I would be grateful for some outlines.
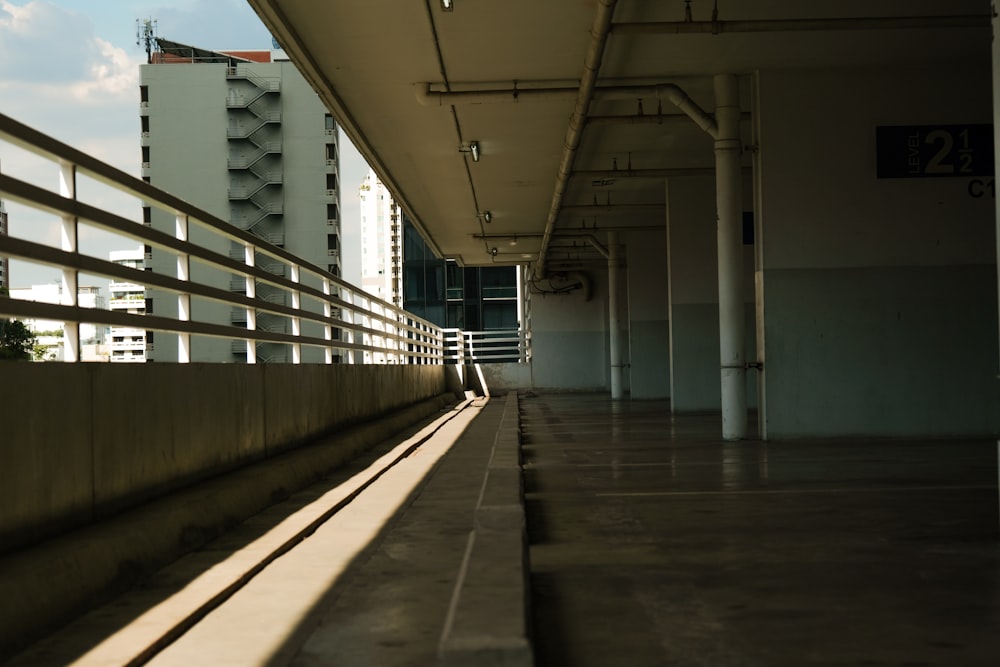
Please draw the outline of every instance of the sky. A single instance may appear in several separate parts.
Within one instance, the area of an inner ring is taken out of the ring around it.
[[[137,44],[137,19],[155,19],[159,37],[215,50],[272,48],[271,36],[245,0],[0,0],[0,112],[104,161],[132,175],[140,176],[139,108],[138,103],[139,66],[147,61],[144,47]],[[344,277],[360,284],[360,215],[358,189],[369,169],[345,136],[340,134],[340,181]],[[0,172],[55,190],[58,171],[50,164],[0,141]],[[11,235],[58,245],[58,223],[7,201]],[[86,183],[79,185],[82,199],[134,220],[140,215],[139,202]],[[107,259],[109,250],[131,249],[137,244],[96,230],[80,230],[81,251]],[[21,262],[11,262],[11,286],[22,287],[54,280],[58,273]]]

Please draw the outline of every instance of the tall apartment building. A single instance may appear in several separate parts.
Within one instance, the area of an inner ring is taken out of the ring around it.
[[[214,215],[339,276],[340,272],[340,231],[337,128],[332,117],[306,81],[280,51],[210,51],[157,38],[158,50],[152,54],[152,63],[140,67],[140,95],[143,177],[154,185],[178,195]],[[192,341],[192,360],[215,362],[245,361],[245,343],[197,337]],[[246,321],[245,309],[224,309],[213,303],[196,300],[192,305],[192,320],[241,325]],[[212,271],[195,263],[191,270],[196,278],[240,292],[246,289],[242,277]],[[174,296],[148,289],[146,307],[157,315],[177,312]],[[242,245],[207,239],[194,228],[190,239],[236,259],[243,259]],[[150,360],[176,360],[177,349],[175,336],[159,336],[148,356]],[[147,249],[147,266],[155,272],[174,273],[175,259],[170,253]],[[168,212],[145,209],[144,222],[172,234],[176,220]],[[290,360],[288,346],[264,344],[257,346],[258,362]],[[273,331],[291,331],[287,319],[259,312],[256,327]],[[283,304],[283,293],[258,282],[257,298]],[[283,276],[288,268],[261,255],[256,265]],[[303,349],[303,361],[322,362],[322,350]],[[322,337],[322,329],[305,324],[302,334]]]
[[[141,363],[146,361],[147,332],[141,329],[127,327],[111,326],[109,336],[110,362],[115,363]],[[110,310],[135,314],[145,314],[146,291],[144,286],[136,282],[122,281],[112,281],[109,285],[110,297],[108,303]],[[143,247],[132,250],[112,251],[109,258],[112,262],[141,271],[145,269],[145,256]],[[148,343],[152,344],[152,335]]]
[[[361,262],[362,288],[369,293],[398,306],[402,306],[402,283],[401,268],[402,256],[401,211],[389,192],[371,168],[359,189],[361,224]]]
[[[0,256],[0,288],[9,288],[9,262],[8,257]],[[2,200],[0,200],[0,235],[6,235],[8,232],[8,215],[6,211]]]

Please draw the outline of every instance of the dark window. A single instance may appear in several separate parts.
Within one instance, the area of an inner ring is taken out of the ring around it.
[[[326,174],[326,188],[329,190],[337,190],[337,178],[336,174]]]
[[[336,250],[338,247],[338,234],[327,234],[328,246],[328,250]]]
[[[148,86],[144,85],[140,85],[140,101],[144,103],[148,103]]]
[[[325,114],[325,125],[326,129],[330,130],[335,129],[335,123],[333,118],[331,114]]]
[[[336,220],[339,216],[338,212],[338,208],[336,204],[327,204],[327,216],[328,220]]]
[[[151,206],[142,206],[142,212],[143,222],[147,224],[151,223]]]
[[[326,158],[329,160],[336,160],[337,156],[336,144],[326,144]]]
[[[153,298],[148,296],[145,300],[145,314],[153,314]]]
[[[143,146],[141,150],[142,150],[142,162],[148,164],[150,161],[150,146]]]
[[[141,131],[145,133],[149,133],[149,116],[144,115],[140,117],[141,125]]]

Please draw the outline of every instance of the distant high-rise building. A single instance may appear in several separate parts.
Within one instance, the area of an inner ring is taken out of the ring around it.
[[[402,306],[401,259],[401,212],[389,192],[371,168],[359,190],[361,223],[361,262],[362,288],[369,293],[398,306]]]
[[[157,39],[158,50],[152,54],[152,64],[141,66],[140,109],[143,177],[153,185],[171,192],[214,215],[335,274],[340,276],[340,231],[337,126],[316,94],[290,61],[272,61],[272,51],[212,51]],[[245,343],[197,337],[192,344],[192,361],[246,361]],[[197,300],[192,305],[192,319],[205,322],[244,325],[247,311]],[[240,292],[246,288],[242,276],[192,266],[195,278]],[[175,313],[177,305],[173,295],[150,289],[146,295],[147,310],[158,315]],[[176,337],[161,335],[147,355],[150,360],[176,360]],[[172,254],[153,248],[146,265],[156,272],[173,274],[176,264]],[[169,212],[145,209],[143,221],[156,228],[173,234],[175,219]],[[290,361],[288,345],[258,344],[257,361]],[[291,331],[288,319],[259,312],[256,327],[273,331]],[[216,251],[242,261],[243,246],[216,239],[203,242]],[[258,282],[256,296],[262,300],[283,304],[284,292]],[[255,265],[282,276],[287,274],[286,266],[260,255]],[[304,348],[303,361],[323,361],[323,351]],[[303,322],[303,335],[323,337],[322,327]],[[192,229],[191,240],[202,243],[204,236]]]
[[[111,326],[109,336],[110,362],[146,362],[147,332],[138,328]],[[135,314],[145,314],[145,287],[139,283],[117,280],[109,284],[110,297],[108,303],[110,310]],[[134,250],[112,251],[109,258],[114,263],[143,271],[145,264],[145,255],[143,246]],[[147,341],[152,345],[152,336]]]

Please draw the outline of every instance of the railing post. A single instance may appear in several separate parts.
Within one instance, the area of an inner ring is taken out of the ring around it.
[[[332,334],[333,328],[329,321],[332,316],[332,305],[329,300],[331,293],[331,281],[324,277],[322,280],[322,289],[327,298],[323,303],[323,312],[324,316],[328,321],[323,325],[324,337],[325,339],[332,342]],[[333,363],[333,348],[332,345],[324,348],[324,362],[329,365]]]
[[[257,360],[256,351],[256,341],[252,339],[246,339],[246,363],[251,364],[256,364]],[[256,298],[256,289],[255,280],[252,275],[245,276],[246,296],[250,299]],[[247,316],[246,330],[250,331],[256,331],[256,309],[252,307],[246,308]],[[255,267],[255,248],[251,245],[246,245],[244,251],[244,258],[246,266],[251,267]]]
[[[63,332],[63,358],[65,362],[80,362],[79,322],[65,322]],[[64,214],[61,219],[61,248],[67,252],[78,253],[78,217]],[[63,268],[61,284],[61,301],[63,305],[78,306],[78,273],[75,269]],[[76,165],[63,162],[60,165],[60,194],[64,197],[76,200]]]
[[[301,343],[292,343],[292,364],[301,364]],[[291,318],[291,332],[293,336],[301,336],[301,318],[296,316]],[[301,309],[301,293],[298,289],[291,292],[291,306],[297,311]],[[290,267],[290,278],[292,282],[298,284],[300,281],[300,269],[298,265],[292,264]]]
[[[178,333],[178,363],[191,363],[191,341],[189,333]],[[190,321],[191,313],[191,298],[189,293],[182,293],[177,295],[178,321]],[[190,256],[185,253],[177,254],[176,271],[177,279],[185,281],[190,281]],[[189,233],[189,221],[188,216],[178,213],[175,219],[175,237],[182,242],[187,242]]]

